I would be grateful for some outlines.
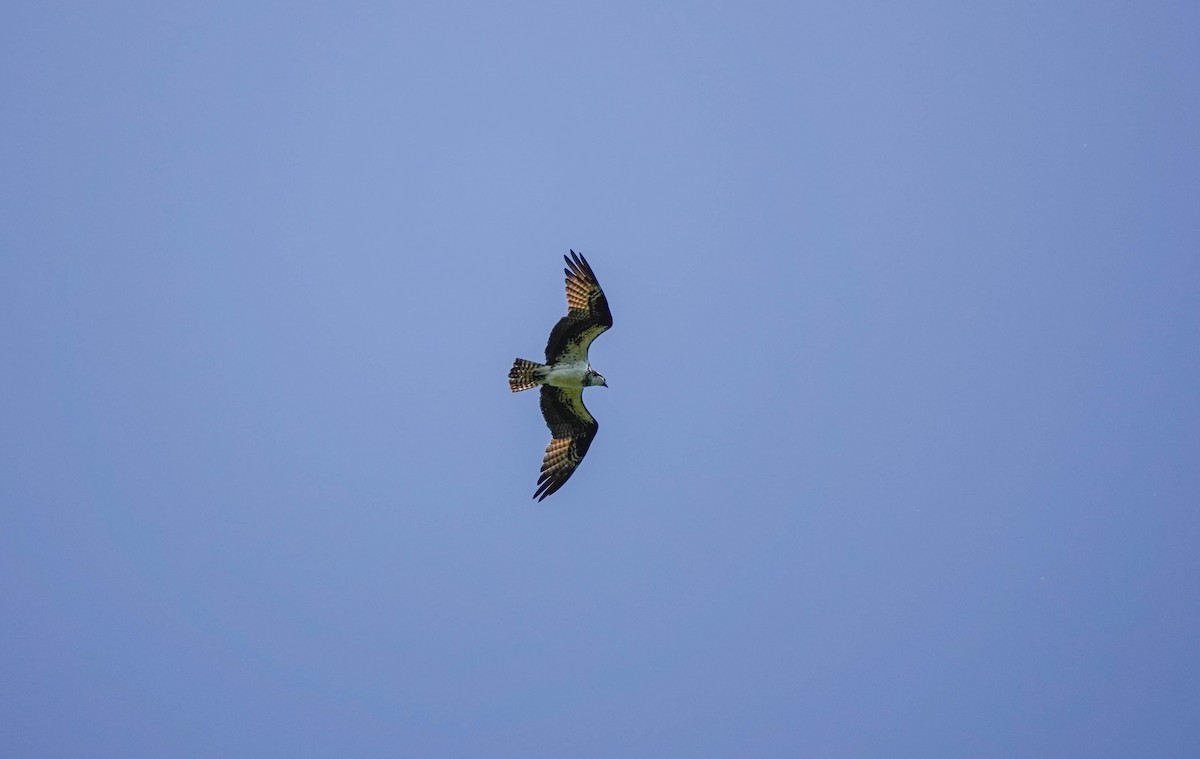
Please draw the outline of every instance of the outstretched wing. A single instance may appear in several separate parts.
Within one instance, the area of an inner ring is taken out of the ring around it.
[[[550,335],[546,346],[545,357],[547,363],[558,363],[565,360],[570,363],[586,360],[587,352],[592,341],[600,334],[612,326],[612,318],[606,298],[585,258],[572,250],[569,257],[563,256],[568,268],[564,269],[566,277],[566,295],[569,312],[557,322]]]
[[[598,429],[598,424],[585,407],[582,400],[582,388],[569,389],[543,385],[541,391],[540,408],[553,437],[545,451],[537,489],[533,497],[540,501],[557,491],[572,475],[585,455]]]

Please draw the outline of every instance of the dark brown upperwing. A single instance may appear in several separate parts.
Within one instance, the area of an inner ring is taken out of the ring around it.
[[[600,334],[612,326],[612,317],[606,297],[585,257],[570,250],[570,258],[563,256],[568,266],[564,270],[566,277],[566,295],[569,312],[557,322],[550,335],[546,346],[545,357],[547,363],[557,363],[563,358],[578,360],[585,358],[591,342]]]
[[[542,385],[540,404],[545,421],[552,435],[552,439],[546,448],[536,491],[533,497],[540,501],[560,489],[579,466],[598,430],[598,424],[587,410],[582,401],[582,388],[568,389]]]

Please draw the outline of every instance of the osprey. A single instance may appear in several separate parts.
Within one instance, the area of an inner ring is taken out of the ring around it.
[[[569,257],[563,256],[568,268],[564,269],[568,312],[552,329],[545,350],[545,365],[517,357],[509,373],[510,390],[514,393],[541,385],[540,409],[553,438],[545,449],[537,490],[533,497],[541,501],[561,488],[580,464],[598,430],[598,424],[583,404],[582,393],[584,387],[607,385],[604,377],[592,369],[588,357],[589,347],[593,340],[612,325],[612,318],[606,298],[587,261],[572,250]]]

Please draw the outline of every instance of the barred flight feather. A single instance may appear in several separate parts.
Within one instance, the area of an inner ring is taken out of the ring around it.
[[[606,297],[586,259],[572,250],[565,260],[565,289],[568,311],[555,325],[547,341],[544,365],[518,357],[509,372],[509,385],[513,393],[541,385],[540,408],[552,438],[545,450],[534,498],[540,501],[559,490],[574,473],[586,454],[599,426],[582,401],[582,388],[596,385],[607,386],[604,378],[592,370],[587,356],[592,340],[612,326],[612,317]]]

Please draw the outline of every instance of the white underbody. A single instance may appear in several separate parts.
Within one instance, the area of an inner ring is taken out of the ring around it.
[[[552,366],[546,377],[545,384],[563,388],[581,388],[585,377],[590,367],[587,361],[573,363],[562,363]]]

